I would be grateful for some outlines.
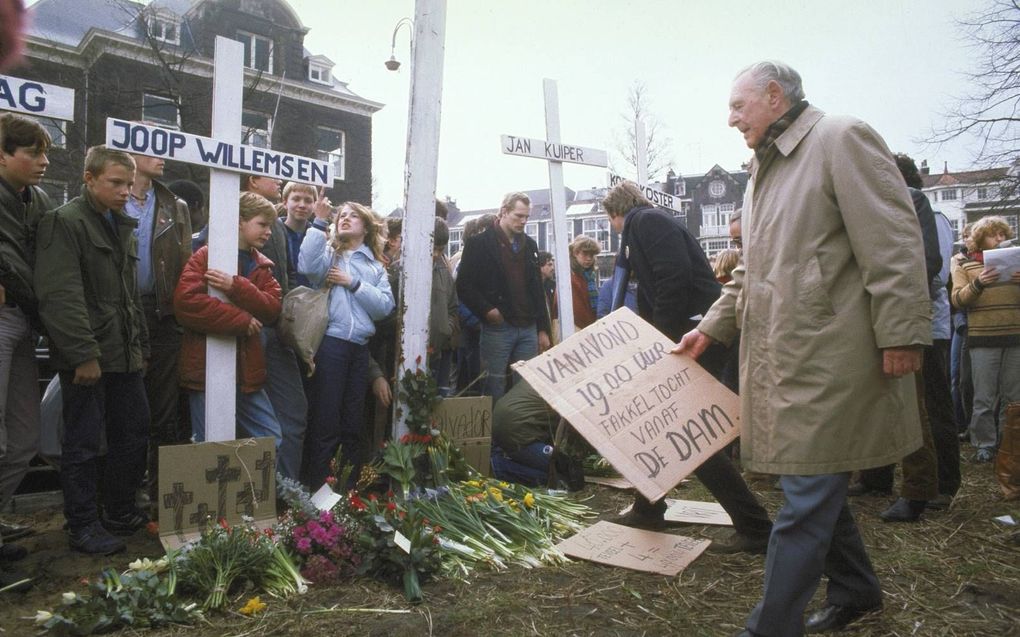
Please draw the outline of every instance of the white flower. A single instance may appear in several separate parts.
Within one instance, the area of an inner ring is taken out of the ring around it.
[[[143,560],[139,558],[128,564],[128,569],[135,571],[140,571],[145,569]],[[145,561],[148,561],[147,557]]]
[[[50,620],[54,616],[51,612],[43,610],[38,610],[34,620],[36,624],[43,624]]]
[[[72,592],[64,592],[62,595],[62,601],[67,604],[74,602],[77,598],[76,593]]]

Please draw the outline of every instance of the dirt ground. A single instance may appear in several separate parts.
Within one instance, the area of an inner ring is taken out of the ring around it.
[[[500,573],[476,571],[467,579],[426,583],[426,602],[408,607],[400,590],[370,579],[359,579],[339,588],[311,589],[307,595],[287,601],[269,600],[268,611],[252,619],[234,612],[209,616],[207,624],[150,631],[149,636],[241,637],[251,635],[319,636],[324,635],[392,636],[572,635],[734,635],[742,629],[745,616],[761,594],[764,557],[703,555],[676,578],[655,576],[576,561],[562,567],[529,570],[515,567]],[[1020,550],[1015,533],[1019,527],[1008,527],[992,519],[1006,514],[1020,520],[1020,502],[1003,503],[989,465],[964,464],[964,486],[949,511],[926,513],[919,524],[884,524],[877,515],[890,501],[885,498],[858,498],[852,504],[885,591],[884,610],[856,623],[856,635],[1020,635]],[[18,566],[36,578],[36,587],[29,594],[0,596],[0,637],[37,634],[30,620],[37,610],[55,607],[63,591],[84,589],[80,579],[95,576],[105,565],[124,566],[137,557],[158,557],[162,552],[158,541],[143,531],[130,539],[128,552],[112,558],[90,558],[67,551],[60,512],[49,510],[22,520],[35,522],[38,532],[22,542],[33,553]],[[610,517],[631,500],[627,493],[590,485],[581,495],[601,517]],[[767,481],[751,483],[773,515],[781,503],[781,494]],[[672,527],[670,532],[698,537],[718,537],[731,531],[717,527],[689,525]],[[673,497],[696,500],[712,499],[695,479],[674,492]],[[230,607],[239,608],[245,599],[240,599]]]

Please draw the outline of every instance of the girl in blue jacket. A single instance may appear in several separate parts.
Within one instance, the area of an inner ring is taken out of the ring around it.
[[[315,356],[315,371],[309,383],[309,417],[305,440],[302,482],[314,492],[322,485],[329,474],[329,462],[342,445],[341,466],[347,462],[354,466],[349,487],[356,483],[364,457],[362,434],[364,400],[368,383],[368,341],[375,331],[374,322],[385,318],[395,306],[386,271],[380,261],[382,250],[381,220],[368,207],[349,201],[343,205],[332,226],[322,219],[316,219],[306,234],[299,253],[298,270],[315,286],[330,286],[328,309],[329,321],[325,336]]]

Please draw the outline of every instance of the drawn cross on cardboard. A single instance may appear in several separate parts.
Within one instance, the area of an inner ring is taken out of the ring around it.
[[[189,523],[193,524],[202,525],[204,524],[210,515],[210,511],[207,502],[198,503],[196,512],[189,516]]]
[[[237,467],[229,468],[230,461],[228,455],[219,455],[217,458],[217,464],[215,468],[205,470],[206,483],[217,483],[218,487],[217,514],[217,519],[226,517],[227,485],[231,482],[237,482],[240,477],[240,468]]]
[[[163,507],[174,511],[174,531],[180,533],[183,527],[183,517],[185,506],[193,503],[194,491],[185,491],[183,482],[174,482],[171,493],[163,494]]]
[[[261,487],[257,491],[257,495],[259,499],[265,499],[270,495],[271,491],[270,479],[272,476],[272,472],[275,468],[275,461],[271,452],[265,451],[261,459],[255,461],[255,470],[261,472]]]
[[[235,512],[251,517],[254,515],[254,510],[257,500],[253,482],[249,481],[244,483],[243,488],[236,493],[235,504]]]

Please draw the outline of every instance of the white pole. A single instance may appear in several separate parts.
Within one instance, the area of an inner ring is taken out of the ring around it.
[[[639,116],[635,120],[635,156],[637,183],[643,186],[648,185],[648,174],[647,151],[646,134],[644,122]]]
[[[400,335],[402,358],[399,362],[400,377],[419,368],[427,369],[428,324],[431,295],[433,238],[444,56],[446,0],[416,0],[412,49],[410,105],[405,173],[405,198],[403,232],[402,267],[400,281],[400,304],[398,310],[402,317]],[[406,405],[398,399],[392,437],[398,438],[408,431],[406,423]]]
[[[208,335],[207,339],[206,366],[205,436],[207,441],[235,440],[236,410],[236,338],[232,336],[218,336]],[[243,77],[243,45],[239,42],[218,36],[215,42],[212,120],[212,138],[232,143],[240,143]],[[239,175],[234,172],[212,169],[210,177],[209,226],[209,267],[231,273],[237,273]],[[224,298],[220,292],[210,288],[210,293],[219,298]]]
[[[555,261],[556,288],[560,334],[560,342],[574,333],[574,320],[570,279],[570,267],[565,194],[563,180],[563,162],[549,160],[548,164],[551,213],[553,224],[553,253]],[[543,79],[546,126],[546,140],[551,144],[561,144],[561,137],[559,124],[558,97],[556,81],[551,79]]]

